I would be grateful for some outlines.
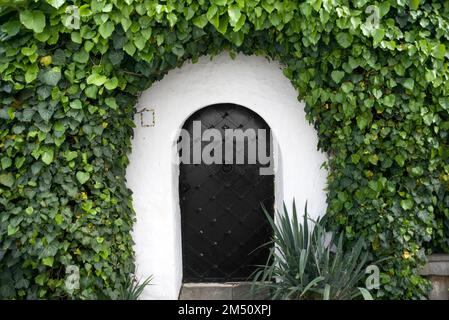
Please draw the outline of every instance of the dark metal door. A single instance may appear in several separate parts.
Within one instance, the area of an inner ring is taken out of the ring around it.
[[[262,203],[272,216],[274,208],[274,175],[260,175],[259,168],[267,165],[255,164],[248,164],[245,158],[245,164],[221,164],[180,164],[179,191],[180,196],[184,282],[237,281],[247,280],[249,275],[255,270],[257,265],[265,264],[269,253],[269,247],[258,248],[270,240],[272,233],[267,220],[261,208]],[[195,113],[186,121],[184,128],[193,136],[193,121],[201,121],[202,130],[213,128],[220,130],[224,139],[224,129],[231,129],[265,129],[270,132],[267,123],[259,116],[247,108],[231,104],[220,104],[204,108]],[[268,142],[267,155],[271,152]],[[203,141],[202,147],[208,143]],[[248,152],[247,144],[244,152]]]

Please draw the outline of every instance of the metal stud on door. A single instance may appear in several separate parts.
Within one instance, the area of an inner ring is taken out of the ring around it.
[[[245,164],[236,164],[236,155],[238,150],[234,149],[234,158],[232,163],[225,163],[224,159],[225,155],[224,148],[222,153],[223,161],[219,164],[180,164],[179,191],[180,197],[184,282],[219,282],[247,280],[248,276],[254,271],[257,265],[265,264],[270,250],[266,247],[259,248],[271,239],[271,229],[262,209],[262,203],[272,216],[274,208],[274,175],[260,175],[259,169],[263,166],[258,160],[255,164],[248,164],[248,148],[245,143]],[[220,104],[204,108],[193,114],[186,122],[184,127],[193,138],[193,121],[201,121],[202,131],[213,128],[219,130],[224,141],[225,129],[255,129],[264,129],[269,133],[269,126],[260,116],[248,109],[234,104]],[[273,151],[268,146],[264,151],[268,154]],[[194,150],[192,141],[190,152],[191,156]],[[203,142],[201,149],[209,142]]]

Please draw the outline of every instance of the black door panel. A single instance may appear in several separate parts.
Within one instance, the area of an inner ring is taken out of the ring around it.
[[[202,164],[180,164],[179,191],[180,196],[184,282],[235,281],[247,280],[248,276],[254,271],[256,265],[265,264],[270,250],[267,247],[256,249],[270,240],[272,234],[267,220],[261,208],[261,202],[273,215],[274,199],[274,175],[259,175],[260,164],[214,164],[208,165]],[[221,131],[224,140],[224,129],[266,129],[269,133],[269,127],[262,118],[247,108],[231,104],[221,104],[203,108],[191,116],[186,122],[184,129],[188,130],[192,137],[193,121],[201,120],[202,129],[215,128]],[[209,142],[203,142],[202,147]],[[249,148],[245,147],[245,153]]]

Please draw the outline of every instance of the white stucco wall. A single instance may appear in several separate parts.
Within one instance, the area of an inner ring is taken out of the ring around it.
[[[274,156],[278,163],[275,179],[275,204],[279,209],[284,199],[289,206],[294,197],[300,210],[308,199],[310,216],[315,217],[324,213],[326,208],[325,195],[326,171],[320,168],[326,157],[317,150],[317,136],[315,130],[306,122],[303,103],[298,101],[296,92],[289,81],[282,73],[281,66],[262,57],[238,55],[233,61],[226,52],[212,59],[203,56],[196,64],[187,63],[181,68],[172,71],[149,89],[143,92],[138,104],[137,111],[143,108],[154,109],[155,122],[153,127],[142,127],[140,115],[136,114],[135,121],[136,125],[127,174],[127,185],[133,192],[133,204],[137,214],[134,232],[137,272],[138,277],[154,276],[153,285],[146,288],[142,296],[145,299],[177,299],[182,280],[182,264],[180,214],[178,199],[178,166],[172,161],[176,154],[174,147],[180,130],[185,120],[198,109],[217,103],[235,103],[251,109],[262,117],[271,128],[279,147]],[[146,123],[152,120],[144,119]]]

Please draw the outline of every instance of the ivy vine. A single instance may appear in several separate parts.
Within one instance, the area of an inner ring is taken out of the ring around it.
[[[133,116],[138,95],[170,70],[206,54],[214,55],[224,50],[268,56],[285,64],[284,72],[298,91],[299,97],[306,102],[306,114],[319,134],[319,148],[328,154],[328,215],[333,226],[344,229],[349,239],[364,237],[369,241],[372,258],[394,257],[381,265],[381,287],[375,294],[379,298],[422,298],[428,295],[429,283],[417,273],[425,260],[426,249],[449,252],[449,142],[449,84],[448,77],[449,1],[411,0],[282,0],[45,0],[0,1],[0,298],[114,298],[134,267],[131,232],[134,219],[131,191],[126,187],[125,174],[133,129]],[[66,268],[70,265],[79,266],[80,290],[66,291]]]

